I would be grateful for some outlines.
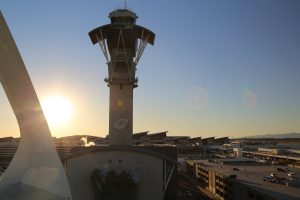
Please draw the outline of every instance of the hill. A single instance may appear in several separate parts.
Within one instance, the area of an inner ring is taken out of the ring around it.
[[[296,132],[292,133],[288,133],[274,134],[266,134],[260,135],[248,136],[242,138],[274,138],[278,139],[283,138],[300,138],[300,133],[295,133]]]

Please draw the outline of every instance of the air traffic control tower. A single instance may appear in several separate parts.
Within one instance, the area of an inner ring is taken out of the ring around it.
[[[126,9],[118,9],[109,13],[109,17],[112,23],[101,26],[88,33],[93,44],[98,43],[107,61],[108,69],[108,76],[105,81],[110,89],[109,114],[109,145],[132,145],[133,123],[133,89],[138,86],[138,80],[135,74],[137,64],[142,55],[147,43],[154,44],[155,33],[143,27],[136,24],[137,15],[133,12],[125,8]]]

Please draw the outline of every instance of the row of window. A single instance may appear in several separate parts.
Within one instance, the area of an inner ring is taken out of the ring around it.
[[[109,164],[112,164],[113,162],[112,158],[111,160],[110,158],[108,161]],[[120,164],[122,163],[122,160],[120,159],[119,158],[117,162]]]

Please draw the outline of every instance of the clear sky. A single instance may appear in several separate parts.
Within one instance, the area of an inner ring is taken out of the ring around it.
[[[127,0],[128,7],[139,16],[137,23],[148,28],[157,34],[154,46],[148,46],[138,65],[139,86],[134,92],[134,132],[147,131],[154,132],[168,130],[170,135],[211,136],[219,137],[224,136],[237,137],[258,134],[300,132],[300,0],[229,0],[225,1],[213,0],[150,0]],[[86,134],[104,136],[108,133],[108,106],[109,90],[103,80],[107,75],[107,67],[99,46],[92,46],[87,33],[96,27],[109,23],[108,13],[118,7],[123,6],[124,1],[118,0],[43,0],[0,0],[0,8],[8,23],[41,101],[49,96],[58,95],[68,99],[74,107],[73,115],[69,121],[59,126],[50,125],[51,133],[57,137],[76,134]],[[0,137],[11,136],[19,136],[18,126],[2,87],[0,87]]]

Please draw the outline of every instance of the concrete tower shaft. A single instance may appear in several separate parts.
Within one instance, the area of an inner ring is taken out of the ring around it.
[[[138,80],[135,74],[137,64],[147,44],[147,43],[154,44],[155,34],[149,30],[141,26],[136,25],[137,15],[132,11],[125,9],[119,9],[109,13],[109,18],[111,19],[111,23],[97,28],[88,33],[93,44],[99,43],[101,49],[107,61],[108,69],[108,76],[105,81],[110,89],[110,99],[109,122],[109,141],[110,145],[131,145],[132,141],[133,123],[133,89],[138,86]]]

